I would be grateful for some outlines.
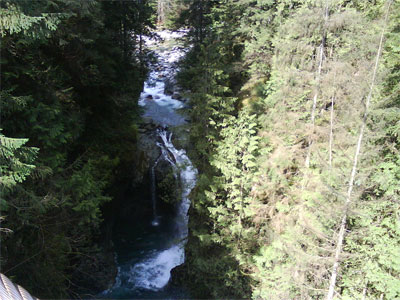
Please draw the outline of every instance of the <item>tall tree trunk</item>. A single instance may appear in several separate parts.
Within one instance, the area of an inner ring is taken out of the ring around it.
[[[331,100],[331,104],[330,121],[330,127],[329,144],[329,165],[331,168],[332,164],[332,157],[333,139],[333,126],[334,110],[334,106],[335,96],[332,96]]]
[[[333,154],[332,156],[333,149],[333,137],[334,117],[334,106],[336,99],[336,70],[335,70],[334,76],[334,80],[333,87],[334,85],[334,90],[333,94],[331,98],[331,105],[330,120],[330,124],[329,143],[329,159],[328,163],[331,169],[332,165]],[[329,55],[332,56],[332,53]],[[331,50],[333,48],[332,46]]]
[[[165,19],[165,10],[164,8],[165,4],[164,0],[158,0],[157,5],[157,14],[158,18],[157,19],[157,23],[158,25],[162,25],[164,23]]]
[[[322,69],[323,62],[324,58],[324,51],[326,39],[326,28],[329,16],[329,0],[327,0],[326,3],[324,18],[324,29],[322,38],[321,43],[319,47],[319,59],[318,68],[316,76],[316,88],[313,99],[313,104],[311,114],[312,133],[309,138],[307,156],[306,155],[305,166],[309,169],[311,153],[311,149],[313,141],[312,138],[312,134],[314,133],[315,119],[315,115],[318,97],[319,93],[320,85],[320,80]]]
[[[199,42],[202,43],[203,39],[203,29],[204,17],[204,13],[203,0],[200,0],[199,15]]]
[[[365,285],[364,290],[363,288],[362,300],[366,300],[367,291],[367,287],[368,281]]]
[[[123,22],[123,45],[124,61],[127,62],[128,60],[128,39],[127,34],[128,36],[126,21],[126,17],[124,17]]]
[[[371,83],[365,106],[365,110],[363,118],[357,143],[353,161],[353,165],[350,177],[345,203],[344,212],[341,220],[339,234],[337,240],[337,244],[335,253],[335,257],[331,275],[329,289],[325,300],[331,300],[333,299],[337,276],[338,274],[338,270],[343,244],[344,236],[345,234],[348,211],[351,201],[352,192],[354,184],[355,177],[357,170],[357,166],[360,153],[361,145],[363,140],[368,114],[369,107],[373,92],[376,80],[376,76],[383,45],[384,34],[391,5],[393,0],[390,0],[388,6],[385,18],[385,24],[381,34],[380,39],[378,50],[376,57]]]

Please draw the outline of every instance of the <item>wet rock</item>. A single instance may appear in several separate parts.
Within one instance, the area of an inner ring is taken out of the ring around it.
[[[175,86],[174,92],[175,91],[177,93],[182,94],[184,92],[182,88],[178,86]]]
[[[172,95],[174,92],[175,83],[174,80],[173,80],[169,78],[168,77],[165,81],[164,93],[167,95]]]
[[[173,171],[172,167],[170,163],[164,159],[161,159],[158,163],[155,169],[156,173],[156,178],[161,179],[165,177],[168,173],[173,172]]]
[[[148,95],[144,98],[147,100],[152,100],[153,98],[153,96],[149,94],[150,95]]]
[[[81,259],[78,264],[75,265],[75,269],[72,275],[72,280],[80,284],[76,286],[75,291],[82,295],[95,292],[99,293],[113,286],[118,270],[115,261],[113,248],[108,249],[100,248],[98,251],[85,258]]]
[[[157,127],[156,126],[154,123],[150,122],[151,123],[146,123],[144,127],[147,131],[155,131],[153,130]]]
[[[170,285],[180,287],[185,286],[188,284],[188,280],[187,276],[188,272],[186,264],[185,263],[176,267],[171,270],[171,278]]]
[[[139,138],[138,157],[137,159],[140,160],[141,165],[140,168],[143,174],[138,174],[143,176],[137,176],[136,183],[139,182],[151,166],[157,159],[161,153],[160,149],[156,145],[157,138],[154,133],[154,128],[151,128],[149,124],[145,132],[141,134]]]
[[[183,98],[180,94],[176,93],[173,93],[171,97],[176,100],[182,100]]]

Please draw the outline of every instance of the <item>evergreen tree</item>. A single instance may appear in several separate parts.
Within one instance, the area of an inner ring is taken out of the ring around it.
[[[2,184],[10,186],[17,182],[13,189],[1,194],[2,213],[7,215],[3,227],[12,230],[12,234],[1,236],[2,272],[13,277],[28,290],[39,297],[57,298],[74,297],[90,288],[104,289],[98,274],[91,277],[86,275],[100,266],[93,264],[104,250],[98,246],[99,227],[102,220],[101,209],[106,201],[110,201],[114,193],[110,187],[119,180],[124,179],[124,166],[132,164],[137,140],[136,124],[139,118],[137,102],[146,73],[146,52],[139,37],[150,33],[152,11],[148,1],[63,1],[10,1],[1,2],[2,65],[1,124],[4,134],[16,138],[10,139],[2,136],[1,145],[4,154],[1,158]],[[52,278],[52,284],[48,285],[48,278]]]
[[[386,8],[385,1],[370,2],[326,1],[217,1],[207,15],[210,26],[204,26],[205,38],[194,38],[194,49],[187,57],[180,76],[187,79],[202,73],[202,80],[196,78],[184,87],[191,89],[193,123],[191,137],[196,149],[192,156],[202,175],[193,194],[194,208],[191,221],[192,236],[188,245],[188,269],[194,283],[202,284],[195,274],[213,273],[217,260],[226,270],[224,278],[213,277],[218,286],[206,280],[196,291],[199,296],[230,296],[249,297],[247,286],[251,285],[252,296],[256,299],[318,299],[327,296],[331,275],[337,271],[337,290],[343,298],[395,299],[398,295],[397,265],[398,241],[396,222],[397,172],[397,116],[398,69],[396,16],[391,19],[388,37],[385,70],[375,66]],[[257,114],[260,127],[256,144],[257,162],[255,168],[239,174],[240,151],[235,147],[241,140],[236,131],[240,127],[244,136],[246,126],[253,123],[241,113],[249,110]],[[339,260],[335,253],[338,230],[343,225],[348,229],[340,255],[341,268],[337,268]],[[230,111],[214,104],[223,102],[228,95],[237,101]],[[366,150],[360,151],[359,131],[364,125],[366,130],[363,145]],[[238,197],[241,183],[247,184],[246,198]],[[365,104],[371,100],[370,119],[364,118]],[[351,185],[351,206],[345,199]],[[355,170],[353,158],[356,151],[359,164]],[[369,84],[375,67],[376,73],[373,87]],[[218,82],[228,88],[220,94]],[[217,69],[219,77],[209,76]],[[234,258],[230,263],[222,255]],[[224,290],[236,286],[235,292]],[[233,17],[231,22],[224,18],[228,15]],[[241,73],[238,77],[231,66]],[[385,71],[390,73],[384,82]]]

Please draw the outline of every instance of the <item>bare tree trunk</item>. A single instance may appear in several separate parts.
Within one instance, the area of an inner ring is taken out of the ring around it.
[[[381,33],[378,51],[376,56],[375,65],[369,92],[367,97],[365,106],[365,110],[363,118],[357,143],[353,161],[353,165],[350,177],[345,203],[344,211],[340,225],[339,235],[338,236],[334,262],[331,275],[329,289],[325,300],[332,300],[334,295],[334,289],[335,289],[338,270],[345,232],[346,228],[346,224],[348,211],[351,201],[352,192],[354,184],[355,176],[357,171],[357,167],[360,151],[365,129],[368,116],[368,111],[373,91],[375,84],[378,67],[383,45],[384,34],[388,17],[391,4],[393,0],[390,0],[385,18],[385,25]]]
[[[364,290],[363,288],[362,300],[366,300],[367,288],[368,281],[365,285]]]
[[[330,121],[330,128],[329,145],[329,165],[331,168],[332,164],[332,157],[333,139],[333,127],[334,109],[334,102],[335,98],[336,97],[332,96],[331,103]]]
[[[317,82],[316,85],[316,90],[313,99],[313,104],[311,114],[312,131],[314,134],[315,119],[315,115],[320,86],[320,80],[322,68],[324,57],[324,51],[326,39],[326,26],[328,21],[329,15],[329,0],[327,0],[326,3],[325,13],[324,18],[325,19],[324,26],[324,30],[322,39],[321,43],[319,47],[319,58],[318,69],[316,77]],[[309,168],[311,153],[311,149],[313,141],[311,135],[309,138],[307,156],[306,155],[305,165],[308,169]]]
[[[332,161],[333,137],[334,111],[334,106],[336,98],[335,91],[331,98],[331,104],[330,121],[330,125],[329,144],[329,166],[332,167]],[[334,85],[335,87],[336,79],[336,72],[335,70],[334,81]]]
[[[199,35],[199,40],[202,44],[203,40],[203,29],[204,13],[204,8],[203,4],[204,6],[203,0],[200,0],[200,13],[199,11],[200,18],[200,22],[199,26],[200,30]]]
[[[128,33],[126,23],[126,16],[124,16],[123,21],[123,45],[124,61],[127,62],[128,60],[128,39],[127,37]]]
[[[157,5],[157,21],[158,25],[160,25],[164,23],[165,18],[165,14],[164,7],[165,3],[164,1],[166,0],[158,0]]]

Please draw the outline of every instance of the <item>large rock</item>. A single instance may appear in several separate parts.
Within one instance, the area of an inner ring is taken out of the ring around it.
[[[100,250],[80,260],[79,263],[75,264],[74,270],[72,274],[72,280],[79,284],[75,288],[76,292],[82,295],[87,295],[94,292],[99,293],[113,287],[118,270],[115,261],[113,249],[100,249]]]
[[[176,100],[182,100],[183,98],[179,93],[175,92],[174,92],[171,97]]]
[[[172,78],[167,78],[164,83],[165,83],[164,92],[167,95],[171,95],[175,92],[174,91],[176,83],[175,80],[171,79]]]

